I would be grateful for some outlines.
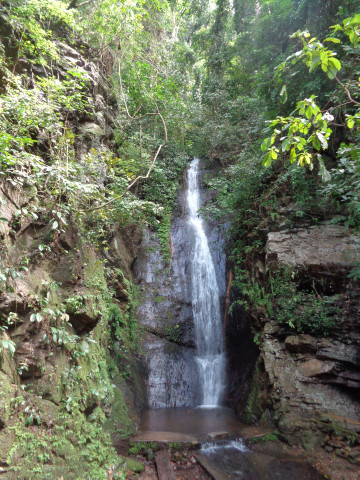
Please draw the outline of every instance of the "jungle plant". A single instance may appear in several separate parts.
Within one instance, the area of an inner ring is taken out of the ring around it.
[[[341,24],[336,24],[332,28],[334,35],[326,38],[322,44],[307,31],[298,31],[292,37],[300,40],[303,48],[292,55],[277,68],[280,76],[290,61],[293,66],[302,60],[308,68],[310,73],[314,71],[319,67],[327,74],[328,78],[337,82],[338,86],[332,94],[332,99],[344,102],[324,110],[316,104],[316,96],[312,94],[309,98],[297,102],[296,110],[297,116],[291,115],[287,117],[278,116],[275,120],[269,121],[270,128],[273,129],[273,134],[262,143],[261,149],[267,152],[263,160],[263,165],[269,167],[279,156],[280,150],[284,153],[289,152],[290,162],[313,168],[315,157],[319,164],[319,171],[324,181],[330,181],[330,176],[325,167],[324,160],[319,152],[328,150],[330,137],[334,133],[330,125],[335,119],[333,112],[340,117],[339,113],[345,114],[347,127],[351,130],[355,127],[358,133],[360,125],[360,116],[359,109],[360,103],[357,99],[359,94],[358,71],[353,69],[353,61],[360,44],[360,13],[344,20]],[[325,46],[325,42],[342,45],[344,53],[343,65],[337,57],[337,52],[329,49]],[[342,81],[338,75],[343,66],[351,76],[347,79]],[[340,39],[341,35],[347,37],[347,44]],[[340,108],[344,105],[350,107],[343,112]],[[282,94],[285,95],[287,85],[283,85]],[[356,149],[347,146],[356,156]]]
[[[276,272],[268,271],[266,275],[266,282],[262,282],[245,270],[236,272],[235,283],[245,300],[238,300],[231,305],[230,312],[235,304],[244,305],[248,308],[254,308],[267,319],[274,318],[280,323],[299,333],[310,333],[316,335],[329,335],[339,323],[339,310],[336,306],[336,296],[327,297],[319,295],[316,290],[309,292],[300,289],[296,282],[297,272],[290,268],[279,268]]]

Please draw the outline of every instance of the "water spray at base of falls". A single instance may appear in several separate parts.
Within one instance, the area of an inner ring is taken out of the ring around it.
[[[225,385],[225,354],[223,346],[222,326],[220,308],[220,294],[217,282],[215,269],[202,219],[197,215],[200,207],[199,170],[199,159],[194,159],[188,170],[187,201],[189,212],[189,221],[194,230],[195,238],[193,253],[191,263],[192,307],[194,319],[197,350],[197,363],[199,370],[199,376],[203,394],[202,406],[219,406]]]

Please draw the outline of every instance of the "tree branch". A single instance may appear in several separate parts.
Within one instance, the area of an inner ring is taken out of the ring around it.
[[[121,71],[121,59],[119,59],[118,72],[119,76],[121,93],[122,95],[126,111],[127,114],[129,118],[133,120],[137,119],[136,114],[138,113],[142,106],[138,108],[133,116],[129,112],[123,88],[122,78]],[[165,137],[165,144],[166,144],[168,140],[168,136],[167,127],[164,119],[160,111],[157,103],[153,97],[147,90],[143,84],[143,86],[144,90],[154,103],[156,107],[157,111],[157,113],[148,113],[139,118],[145,117],[143,116],[148,115],[157,115],[160,117],[163,124]]]
[[[335,79],[341,86],[345,91],[350,101],[351,102],[357,105],[360,105],[360,103],[353,99],[348,88],[335,76]]]
[[[160,145],[154,157],[152,162],[146,175],[141,175],[135,178],[131,183],[120,196],[117,196],[106,202],[98,206],[94,207],[84,210],[80,210],[78,211],[84,213],[88,212],[101,209],[109,205],[115,201],[121,199],[134,185],[137,182],[141,179],[147,179],[149,176],[155,164],[157,158],[163,145]]]
[[[84,1],[81,3],[77,5],[77,0],[71,0],[70,4],[68,5],[67,9],[72,9],[79,8],[83,6],[93,2],[93,0],[88,0]]]

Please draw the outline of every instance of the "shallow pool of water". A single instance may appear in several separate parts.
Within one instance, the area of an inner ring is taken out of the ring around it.
[[[246,446],[242,439],[203,444],[197,458],[217,480],[239,480],[243,479],[250,480],[320,480],[323,478],[303,457],[290,454],[284,450],[283,445],[279,442],[270,442],[264,445],[260,444]]]
[[[236,436],[245,427],[237,418],[232,409],[221,407],[210,408],[202,407],[196,408],[153,409],[143,412],[141,420],[140,430],[145,431],[177,432],[181,433],[198,436],[206,435],[215,432],[226,432],[231,436]]]
[[[302,452],[292,452],[290,448],[278,441],[250,443],[246,440],[267,433],[265,429],[259,429],[242,424],[237,418],[233,410],[221,407],[211,408],[196,407],[198,408],[184,408],[156,409],[143,412],[140,429],[147,434],[146,441],[163,441],[168,442],[187,441],[185,437],[190,436],[201,442],[201,449],[194,455],[207,471],[217,480],[319,480],[323,478],[307,463]],[[163,437],[154,435],[154,432],[170,432]]]

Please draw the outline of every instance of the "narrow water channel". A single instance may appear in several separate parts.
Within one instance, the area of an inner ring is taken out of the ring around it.
[[[222,326],[220,308],[220,295],[214,263],[210,252],[208,239],[206,235],[202,219],[199,215],[200,201],[199,174],[199,159],[196,158],[191,162],[187,178],[187,201],[189,212],[189,221],[193,228],[195,240],[191,257],[191,282],[192,290],[191,294],[197,352],[196,359],[199,371],[200,386],[202,390],[202,406],[219,406],[225,385],[225,354],[223,348]]]

